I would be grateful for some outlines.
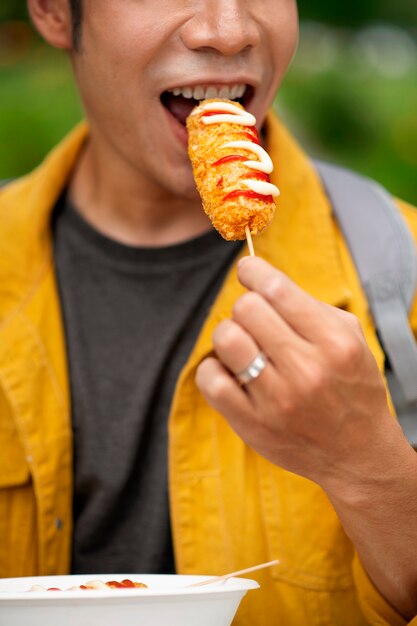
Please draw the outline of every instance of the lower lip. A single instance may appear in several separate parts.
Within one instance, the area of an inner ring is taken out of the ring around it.
[[[188,132],[185,126],[182,125],[170,112],[167,108],[162,105],[165,112],[168,118],[172,131],[175,136],[184,147],[188,148]]]

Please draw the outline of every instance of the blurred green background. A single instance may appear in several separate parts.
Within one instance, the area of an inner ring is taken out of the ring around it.
[[[350,166],[381,181],[393,193],[417,205],[417,0],[351,0],[347,3],[333,0],[300,0],[301,35],[299,49],[290,71],[277,97],[276,107],[295,135],[311,154]],[[18,176],[32,169],[52,146],[79,120],[82,114],[65,54],[51,49],[44,45],[28,23],[24,0],[0,0],[0,179]]]

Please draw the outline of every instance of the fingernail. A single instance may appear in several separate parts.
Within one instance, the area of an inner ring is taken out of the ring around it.
[[[250,257],[251,256],[244,256],[246,257],[242,257],[238,262],[238,269],[240,269],[246,262]]]

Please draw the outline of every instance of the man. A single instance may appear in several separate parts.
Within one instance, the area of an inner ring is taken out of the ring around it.
[[[0,570],[2,576],[126,570],[218,574],[276,558],[280,564],[258,576],[262,589],[245,600],[236,623],[302,625],[417,624],[417,528],[417,460],[390,411],[382,379],[383,357],[354,268],[314,169],[268,109],[293,56],[297,40],[297,12],[294,0],[138,0],[27,0],[34,25],[50,44],[69,51],[89,125],[78,129],[32,174],[6,188],[0,197],[2,253],[0,265],[0,405],[2,453],[0,464]],[[201,209],[189,163],[184,122],[196,100],[215,95],[233,97],[244,86],[243,104],[255,115],[274,164],[281,195],[274,224],[256,239],[257,259],[248,259],[242,244],[220,241]],[[417,235],[417,220],[408,206],[400,206]],[[259,375],[238,380],[255,361]]]

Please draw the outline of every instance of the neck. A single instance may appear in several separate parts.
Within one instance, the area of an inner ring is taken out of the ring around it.
[[[70,184],[70,197],[77,209],[90,224],[107,236],[126,245],[164,246],[182,242],[202,234],[213,227],[204,212],[198,197],[190,199],[176,196],[140,176],[136,170],[117,156],[110,157],[91,138],[81,154]]]

